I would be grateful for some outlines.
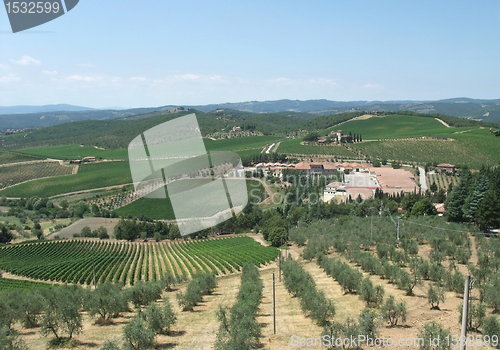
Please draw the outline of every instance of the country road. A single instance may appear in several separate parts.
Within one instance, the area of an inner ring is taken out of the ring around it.
[[[421,188],[423,192],[426,192],[428,188],[426,181],[426,173],[424,168],[420,167],[419,168],[420,176],[420,180]]]

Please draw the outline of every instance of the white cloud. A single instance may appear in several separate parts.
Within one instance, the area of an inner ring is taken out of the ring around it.
[[[186,74],[182,75],[175,75],[174,77],[179,80],[189,81],[196,80],[200,79],[201,77],[196,75],[190,74]]]
[[[1,64],[0,62],[0,69],[2,69],[6,70],[10,69],[10,66],[5,64]]]
[[[73,81],[91,82],[94,82],[100,79],[101,78],[99,78],[84,76],[77,75],[67,76],[66,80]]]
[[[4,76],[0,77],[0,83],[7,83],[21,80],[21,79],[13,74],[9,74],[8,76]]]
[[[43,70],[40,72],[45,75],[56,75],[59,73],[55,70],[53,71]]]
[[[76,66],[86,68],[92,68],[93,66],[92,64],[84,63],[82,64],[76,64]]]
[[[20,60],[16,61],[15,60],[11,60],[13,63],[21,65],[40,65],[41,63],[41,61],[35,59],[29,56],[25,55],[23,56],[22,56]]]
[[[110,80],[114,83],[118,83],[117,82],[121,81],[121,77],[115,77]]]
[[[287,83],[291,81],[290,79],[283,77],[278,78],[269,80],[269,82],[274,83]]]
[[[370,83],[362,85],[362,88],[371,89],[379,89],[383,88],[383,86],[379,84],[368,84]]]
[[[146,78],[145,77],[137,76],[138,77],[133,77],[129,79],[132,81],[146,81]]]
[[[335,86],[339,85],[332,79],[326,78],[313,78],[308,81],[312,84],[319,85],[326,85]]]

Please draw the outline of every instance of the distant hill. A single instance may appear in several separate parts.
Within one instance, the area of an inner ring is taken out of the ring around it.
[[[419,101],[411,100],[389,101],[334,101],[323,99],[302,101],[285,99],[273,101],[251,101],[247,102],[201,105],[164,106],[121,110],[97,110],[89,108],[67,105],[29,106],[0,107],[0,130],[11,129],[37,128],[77,121],[88,120],[110,120],[143,115],[148,118],[151,113],[160,114],[171,111],[177,111],[181,106],[185,109],[192,109],[206,113],[227,110],[264,114],[269,113],[280,113],[284,115],[292,115],[296,118],[310,120],[319,116],[337,114],[347,112],[372,112],[376,111],[397,112],[407,111],[428,114],[443,114],[462,118],[480,120],[487,122],[500,123],[500,99],[491,100],[479,99],[472,99],[463,97],[433,101]],[[29,109],[37,109],[37,113],[28,113]],[[6,111],[10,113],[3,115]]]
[[[393,101],[349,101],[345,102],[322,99],[318,100],[308,100],[304,101],[287,99],[274,101],[252,101],[248,102],[216,104],[189,106],[183,106],[186,108],[191,108],[202,111],[208,112],[220,109],[230,109],[258,113],[274,113],[284,111],[290,111],[308,113],[319,115],[333,114],[346,112],[363,111],[371,112],[378,111],[388,111],[392,112],[409,111],[420,113],[449,115],[461,118],[466,118],[498,123],[500,122],[500,99],[491,100],[481,99],[474,99],[462,97],[433,101],[405,100]]]
[[[12,135],[0,135],[0,147],[11,149],[19,149],[31,147],[63,145],[82,145],[107,149],[121,149],[126,148],[131,140],[139,134],[159,124],[192,112],[196,112],[202,135],[208,137],[227,137],[230,130],[237,126],[241,128],[243,135],[260,134],[272,136],[292,136],[303,135],[308,132],[323,130],[361,115],[365,112],[359,111],[325,115],[316,115],[307,113],[291,112],[269,113],[255,113],[224,109],[206,113],[194,110],[183,110],[175,112],[175,109],[162,112],[156,111],[149,113],[107,120],[86,120],[63,124],[16,133]],[[489,125],[476,121],[442,115],[438,116],[451,126],[482,126],[486,127]],[[429,114],[419,114],[408,111],[404,111],[397,114],[416,115],[427,118],[433,118],[437,115]]]
[[[81,111],[96,110],[93,108],[84,107],[65,104],[51,104],[53,105],[33,106],[26,106],[22,105],[18,106],[0,106],[0,115],[17,114],[39,113],[52,112],[65,111],[70,112]]]
[[[49,112],[27,113],[0,115],[0,130],[13,129],[38,128],[78,121],[89,120],[110,120],[156,112],[161,113],[169,110],[169,107],[157,107],[153,108],[139,108],[123,110],[93,110],[93,109],[78,111],[61,111]]]

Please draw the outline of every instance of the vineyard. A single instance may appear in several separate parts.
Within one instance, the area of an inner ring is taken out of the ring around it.
[[[40,280],[84,284],[89,285],[93,283],[93,275],[94,265],[96,283],[109,281],[132,285],[138,281],[154,281],[162,279],[165,274],[169,273],[175,276],[192,276],[199,272],[204,272],[222,275],[236,271],[247,262],[259,266],[274,260],[278,254],[278,249],[270,247],[264,247],[249,237],[232,237],[195,241],[175,241],[171,242],[139,243],[86,240],[78,240],[46,242],[0,248],[0,268],[13,274]]]
[[[0,150],[0,164],[5,164],[21,162],[39,160],[40,160],[44,158],[40,157],[32,155],[28,155],[20,153],[2,150]]]
[[[342,157],[346,158],[357,159],[357,155],[350,151],[346,148],[342,146],[336,145],[325,145],[321,146],[317,145],[301,145],[302,138],[297,138],[293,139],[290,139],[282,142],[278,148],[277,152],[282,153],[298,155],[330,155],[338,157]]]
[[[8,291],[15,290],[17,291],[22,290],[26,290],[44,288],[50,288],[51,284],[37,282],[22,280],[8,279],[0,277],[0,291]]]
[[[15,185],[22,182],[47,177],[53,177],[72,174],[74,167],[62,165],[58,162],[38,162],[40,163],[4,165],[0,169],[0,189],[6,187]]]
[[[438,174],[434,173],[436,174],[427,174],[426,177],[426,181],[428,186],[432,185],[434,182],[437,186],[438,190],[443,189],[444,191],[448,191],[451,183],[453,187],[454,186],[457,185],[460,179],[456,176],[451,176],[442,174]]]

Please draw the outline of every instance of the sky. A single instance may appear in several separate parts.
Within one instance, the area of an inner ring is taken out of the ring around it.
[[[433,100],[456,97],[493,99],[500,98],[500,2],[487,0],[478,2],[457,0],[421,1],[382,0],[304,1],[233,1],[176,1],[82,0],[72,11],[46,24],[18,33],[12,33],[6,11],[0,8],[0,106],[57,104],[64,103],[96,108],[115,107],[127,108],[288,99],[326,99],[338,101],[370,100]]]

